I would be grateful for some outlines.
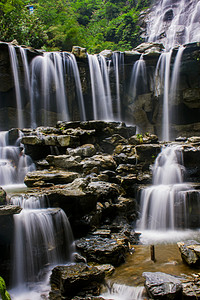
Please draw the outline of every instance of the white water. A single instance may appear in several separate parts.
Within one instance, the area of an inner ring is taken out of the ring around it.
[[[10,56],[11,68],[12,68],[14,84],[16,100],[17,108],[17,115],[19,129],[24,127],[24,121],[22,109],[22,100],[20,88],[20,82],[18,70],[19,70],[18,60],[15,48],[13,45],[9,44],[9,48],[8,46]]]
[[[24,154],[23,147],[21,146],[19,141],[16,141],[16,145],[9,145],[8,138],[8,132],[0,132],[0,185],[3,186],[12,185],[18,183],[23,183],[24,179],[25,176],[28,171],[32,171],[35,170],[35,166],[30,157]]]
[[[105,299],[111,300],[109,299],[116,300],[140,300],[144,299],[143,295],[144,289],[144,287],[135,287],[124,285],[114,283],[109,289],[108,287],[108,292],[102,294],[101,296]]]
[[[73,240],[73,236],[69,222],[64,212],[60,209],[56,209],[48,208],[48,199],[44,197],[21,195],[19,196],[12,196],[10,200],[14,205],[19,205],[24,208],[21,213],[14,216],[15,231],[14,235],[13,258],[13,288],[10,292],[14,300],[15,299],[36,299],[41,299],[41,294],[44,293],[47,295],[49,291],[49,287],[47,277],[54,265],[65,264],[70,261],[72,253],[74,251]]]
[[[167,50],[168,50],[177,45],[182,45],[186,43],[196,42],[200,42],[200,34],[199,30],[200,22],[200,4],[199,0],[161,0],[156,2],[156,5],[152,8],[151,12],[148,17],[147,27],[147,31],[148,41],[157,41],[162,42]]]
[[[134,101],[138,93],[143,94],[146,92],[147,88],[147,77],[146,68],[146,64],[143,58],[143,55],[141,55],[139,60],[138,60],[134,63],[131,76],[130,83],[129,93],[131,97],[132,97]]]
[[[70,53],[64,53],[65,57],[65,63],[67,58],[69,59],[71,67],[73,72],[75,83],[76,93],[78,98],[78,102],[80,115],[80,120],[86,120],[86,114],[84,100],[83,96],[81,83],[79,71],[77,64],[77,62],[74,55]]]
[[[187,190],[191,187],[183,183],[184,168],[182,164],[181,147],[176,145],[164,148],[158,156],[155,162],[153,169],[153,186],[146,188],[141,191],[141,216],[138,222],[138,229],[141,230],[162,230],[160,231],[175,230],[182,225],[176,224],[176,217],[184,211],[184,201],[179,201],[181,196],[182,192]],[[183,220],[184,224],[187,220]],[[181,216],[184,218],[184,215]]]
[[[88,60],[90,73],[91,87],[92,96],[93,114],[93,119],[98,120],[112,120],[112,112],[111,108],[110,101],[111,100],[107,101],[106,91],[104,83],[105,75],[105,70],[100,68],[105,66],[105,64],[101,64],[101,67],[97,55],[88,55]],[[107,85],[107,91],[109,94],[109,90]],[[101,60],[102,62],[102,57]]]
[[[199,229],[189,229],[188,224],[190,224],[191,218],[189,214],[189,209],[198,209],[200,206],[199,190],[195,191],[196,199],[199,204],[193,208],[192,207],[197,204],[191,202],[189,198],[190,194],[186,192],[194,191],[190,184],[187,184],[183,182],[185,170],[183,164],[181,146],[173,145],[172,146],[168,146],[162,149],[162,152],[158,155],[153,168],[153,185],[142,190],[140,197],[140,218],[137,223],[137,229],[141,234],[140,241],[144,244],[175,243],[178,241],[190,239],[199,240]]]
[[[115,103],[116,101],[116,118],[119,122],[122,118],[121,103],[121,92],[120,83],[121,77],[123,77],[124,60],[124,56],[123,53],[119,52],[114,52],[112,57],[114,70],[115,75],[116,91],[116,96],[114,100]]]
[[[185,49],[185,47],[184,46],[180,46],[177,53],[174,64],[173,69],[172,75],[171,77],[170,90],[169,95],[172,103],[176,101],[176,97],[177,91],[179,87],[179,77],[181,61],[182,56]]]

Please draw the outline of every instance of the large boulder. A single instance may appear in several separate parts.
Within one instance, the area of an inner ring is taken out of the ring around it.
[[[50,279],[51,286],[50,299],[55,299],[56,294],[61,297],[56,299],[62,298],[67,300],[71,299],[75,296],[80,296],[84,297],[88,295],[100,295],[100,288],[103,281],[105,277],[105,271],[102,269],[82,263],[77,263],[69,265],[62,266],[58,266],[53,269]]]
[[[160,272],[145,272],[142,274],[145,278],[145,287],[149,296],[154,299],[159,299],[159,300],[163,299],[168,300],[175,299],[177,300],[182,299],[181,296],[182,287],[181,282],[181,278],[164,273]]]
[[[189,265],[193,266],[197,265],[198,267],[200,264],[200,243],[197,243],[199,242],[192,240],[188,240],[190,241],[182,242],[178,242],[177,244],[183,260],[185,262]]]
[[[35,171],[27,173],[25,177],[24,182],[28,187],[39,186],[43,186],[51,184],[66,184],[71,182],[79,176],[79,174],[75,172],[67,172],[59,170],[44,170],[40,171]]]
[[[102,264],[111,264],[115,266],[118,266],[125,261],[125,257],[127,250],[127,244],[128,239],[114,239],[104,238],[96,236],[92,237],[90,237],[82,238],[76,241],[76,245],[77,249],[81,252],[82,255],[86,257],[87,261],[94,262]]]

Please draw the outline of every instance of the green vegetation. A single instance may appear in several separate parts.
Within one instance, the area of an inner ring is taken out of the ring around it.
[[[9,42],[15,39],[22,45],[22,44],[36,48],[43,48],[46,50],[64,50],[71,51],[72,45],[77,45],[87,48],[88,52],[93,53],[102,51],[103,49],[120,50],[130,50],[141,42],[139,33],[138,18],[141,11],[150,5],[151,0],[127,0],[125,1],[119,0],[56,0],[52,1],[48,0],[40,0],[32,2],[25,0],[2,0],[0,3],[0,40]],[[27,7],[30,3],[34,5],[34,11],[31,15]]]
[[[1,276],[0,278],[0,291],[1,299],[4,300],[11,300],[10,296],[6,289],[6,285],[4,280]]]

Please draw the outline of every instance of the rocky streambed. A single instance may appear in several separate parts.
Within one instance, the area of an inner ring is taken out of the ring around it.
[[[140,244],[139,233],[134,230],[139,210],[139,196],[141,188],[152,183],[152,166],[158,154],[168,143],[158,141],[158,137],[150,133],[136,134],[136,126],[128,126],[124,123],[120,122],[88,121],[84,122],[75,122],[58,122],[55,127],[39,127],[35,129],[22,129],[23,136],[21,142],[24,146],[25,153],[33,159],[36,165],[36,170],[26,174],[24,181],[27,187],[26,195],[33,196],[45,197],[52,208],[60,207],[64,210],[70,222],[75,239],[77,253],[73,255],[75,264],[64,266],[58,266],[52,270],[50,299],[104,299],[100,296],[102,285],[113,272],[115,268],[123,264],[129,252],[134,253],[134,245]],[[199,295],[199,278],[198,274],[189,279],[173,277],[167,275],[147,272],[143,274],[145,279],[145,286],[149,296],[154,299],[196,299]],[[200,228],[198,199],[200,170],[200,137],[194,137],[190,138],[178,138],[175,143],[181,146],[186,172],[185,180],[192,182],[192,189],[186,192],[190,206],[190,213],[189,224],[191,228]],[[5,213],[6,202],[11,199],[2,192],[2,206],[0,212],[0,221],[7,225],[8,218],[12,219],[12,213],[20,213],[13,205],[13,212],[9,210]],[[199,259],[198,242],[192,241],[187,249],[182,244],[182,255],[196,256],[195,265],[199,266]],[[5,250],[12,247],[11,237],[6,243],[2,242],[2,265],[7,261],[4,271],[8,271],[10,266],[9,255],[5,256]],[[11,129],[9,133],[10,144],[19,136],[19,129]],[[184,279],[190,285],[186,293],[184,289]],[[8,227],[12,237],[13,225],[10,221]],[[195,284],[195,289],[191,288]]]

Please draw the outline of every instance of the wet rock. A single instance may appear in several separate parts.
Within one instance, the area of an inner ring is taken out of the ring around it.
[[[142,134],[138,134],[133,136],[128,139],[129,144],[135,145],[144,144],[156,144],[158,141],[158,137],[156,135],[148,133],[147,133],[143,135]]]
[[[182,281],[182,291],[183,299],[199,299],[200,297],[200,275],[198,274],[192,274],[191,276],[187,276],[187,278],[183,280]]]
[[[90,157],[96,154],[96,149],[94,145],[92,144],[85,144],[79,147],[74,149],[71,148],[67,148],[67,154],[71,155],[72,156]]]
[[[80,156],[62,155],[52,156],[54,155],[48,155],[46,159],[48,161],[49,165],[54,167],[57,168],[61,169],[77,171],[81,172],[82,170],[82,165],[80,164],[81,160],[81,158]]]
[[[148,162],[148,164],[149,164],[153,163],[158,154],[160,153],[161,149],[161,145],[151,144],[145,144],[141,145],[137,145],[136,148],[136,152],[138,156],[138,163],[143,162]]]
[[[197,109],[195,108],[200,108],[199,102],[200,98],[200,89],[198,88],[192,88],[194,89],[189,88],[188,89],[184,89],[183,92],[183,103],[190,108]]]
[[[33,146],[38,145],[42,145],[43,143],[43,138],[41,137],[36,136],[32,135],[33,136],[29,135],[31,136],[23,136],[21,142],[22,144],[29,145],[35,145]]]
[[[57,136],[57,140],[59,145],[62,147],[74,147],[79,146],[80,142],[78,137],[77,136],[67,135],[59,135],[61,136]]]
[[[58,266],[53,269],[50,279],[51,286],[50,299],[54,299],[53,294],[60,292],[61,297],[66,297],[63,299],[71,299],[76,296],[84,297],[88,295],[95,296],[100,294],[100,288],[103,281],[105,277],[105,272],[93,266],[88,265],[83,263],[61,266]]]
[[[31,187],[35,186],[40,185],[40,182],[56,184],[69,183],[79,176],[79,174],[75,172],[66,172],[58,170],[43,170],[41,171],[35,171],[27,173],[25,177],[24,182],[28,187]]]
[[[116,172],[119,174],[127,174],[131,173],[132,174],[137,173],[138,169],[136,165],[128,164],[121,164],[117,167]]]
[[[19,214],[21,212],[22,208],[20,206],[14,205],[1,205],[0,208],[0,216],[4,216],[8,215]]]
[[[103,202],[106,200],[111,199],[113,200],[117,198],[123,191],[117,184],[101,181],[96,181],[98,182],[90,182],[85,190],[87,192],[91,193],[97,200],[98,201]]]
[[[111,58],[112,54],[113,54],[112,50],[104,50],[100,52],[100,55],[104,56],[106,58]]]
[[[195,144],[200,143],[200,137],[198,136],[194,136],[190,137],[187,139],[188,143]]]
[[[86,158],[81,162],[83,169],[84,173],[89,174],[94,169],[92,168],[96,168],[99,170],[97,171],[104,170],[115,170],[116,166],[116,163],[111,155],[95,155],[90,158]]]
[[[163,44],[160,43],[146,42],[144,43],[143,43],[139,45],[135,48],[134,49],[134,50],[139,52],[142,53],[147,54],[160,53],[162,52],[164,48]]]
[[[119,145],[117,146],[116,147],[114,153],[115,154],[123,154],[129,157],[131,157],[135,155],[136,153],[135,146],[131,145]]]
[[[154,299],[177,299],[177,300],[181,299],[181,292],[182,290],[181,279],[177,277],[165,273],[159,272],[145,272],[142,274],[145,278],[145,287],[149,296]]]
[[[183,260],[184,261],[189,265],[193,266],[196,265],[200,265],[200,243],[197,243],[199,242],[192,240],[188,240],[190,241],[182,242],[178,242],[177,244]]]
[[[73,46],[72,49],[72,54],[73,54],[78,58],[85,58],[83,59],[87,58],[87,52],[86,48],[84,48],[77,46]]]
[[[6,193],[3,189],[3,188],[0,187],[0,205],[3,205],[7,203],[6,200]]]
[[[107,150],[108,152],[108,147],[110,147],[110,151],[113,151],[116,146],[120,144],[126,144],[128,143],[127,139],[126,139],[118,134],[116,134],[112,135],[112,136],[105,139],[102,141],[105,142],[107,145]]]
[[[11,145],[15,145],[17,140],[20,136],[20,133],[18,128],[14,128],[8,131],[8,144]]]
[[[127,250],[127,245],[122,240],[118,240],[106,238],[98,237],[90,237],[86,238],[82,238],[76,241],[76,245],[77,249],[81,252],[82,255],[86,257],[88,262],[96,262],[102,264],[111,264],[115,266],[119,265],[125,261],[125,257]]]

